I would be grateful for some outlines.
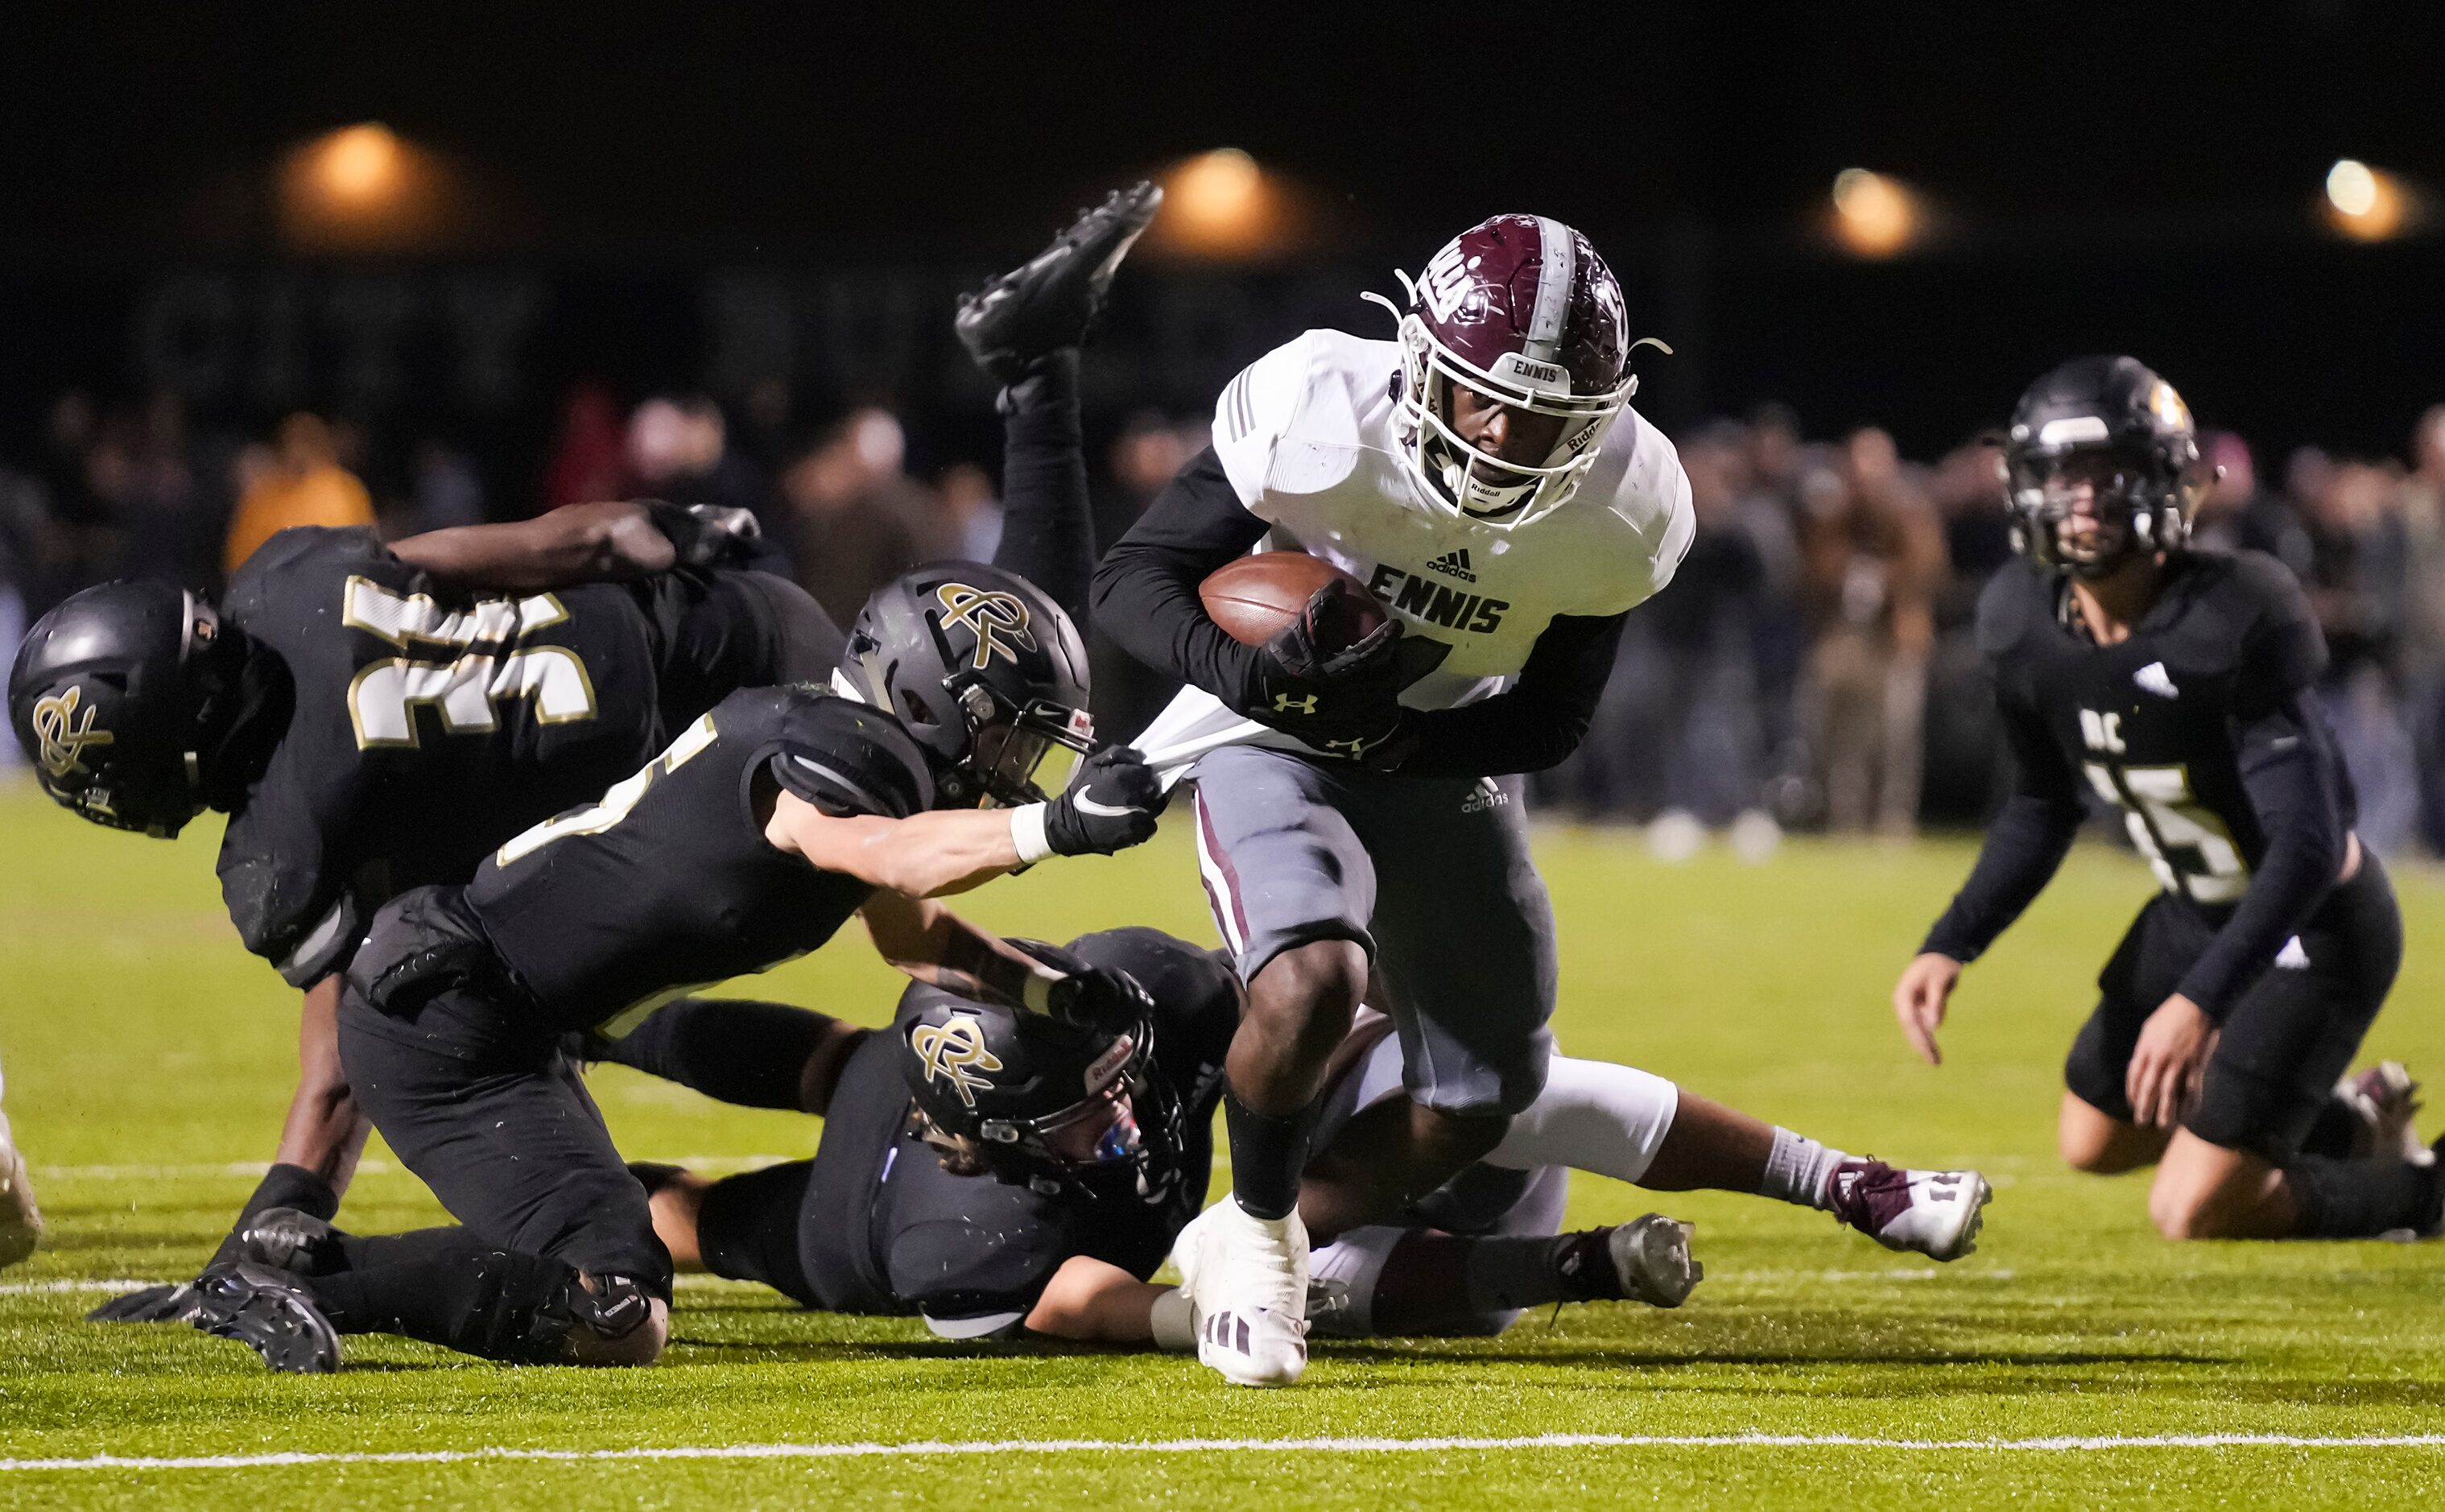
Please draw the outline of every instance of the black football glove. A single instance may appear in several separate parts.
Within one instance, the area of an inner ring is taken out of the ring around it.
[[[1087,853],[1111,854],[1150,839],[1168,796],[1158,776],[1135,749],[1107,746],[1087,756],[1075,770],[1065,792],[1048,802],[1045,813],[1045,840],[1055,853],[1066,856]]]
[[[700,504],[686,506],[651,499],[641,501],[653,524],[672,542],[679,567],[701,569],[746,567],[762,550],[760,524],[749,510]]]
[[[1114,1029],[1141,1022],[1152,1015],[1151,998],[1131,975],[1123,970],[1083,966],[1052,986],[1047,1007],[1048,1015],[1063,1022],[1090,1029]]]
[[[1324,750],[1334,741],[1371,743],[1387,736],[1399,718],[1400,675],[1396,656],[1403,626],[1390,617],[1366,635],[1336,650],[1322,649],[1325,626],[1343,610],[1339,601],[1349,589],[1336,581],[1318,589],[1302,611],[1259,649],[1259,700],[1242,713]]]

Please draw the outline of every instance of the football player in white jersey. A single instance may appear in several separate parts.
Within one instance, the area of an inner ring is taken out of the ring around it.
[[[1497,780],[1559,762],[1585,736],[1629,610],[1668,584],[1693,533],[1689,486],[1671,443],[1628,405],[1635,385],[1622,288],[1583,235],[1548,216],[1499,215],[1448,243],[1412,284],[1392,343],[1316,329],[1260,359],[1224,389],[1212,440],[1100,564],[1095,588],[1098,623],[1137,656],[1190,684],[1137,742],[1150,759],[1194,777],[1201,867],[1219,925],[1247,985],[1247,1007],[1226,1062],[1233,1193],[1191,1223],[1174,1250],[1196,1312],[1252,1321],[1253,1349],[1200,1349],[1204,1361],[1241,1385],[1288,1385],[1303,1371],[1309,1243],[1385,1221],[1494,1148],[1545,1082],[1558,972],[1551,906],[1528,853],[1518,786]],[[1332,586],[1267,645],[1240,644],[1204,612],[1198,587],[1214,569],[1260,546],[1305,551],[1350,571],[1391,610],[1392,625],[1351,646],[1319,645],[1318,627],[1337,619]],[[1319,1091],[1362,999],[1388,1008],[1398,1025],[1408,1095],[1370,1106],[1313,1165],[1307,1161]],[[1905,1173],[1755,1125],[1725,1133],[1723,1153],[1763,1185],[1872,1186],[1885,1208],[1939,1200]],[[1965,1234],[1976,1207],[1958,1187],[1946,1195]]]

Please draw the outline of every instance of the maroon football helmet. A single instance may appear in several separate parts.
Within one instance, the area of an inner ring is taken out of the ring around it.
[[[1507,215],[1487,219],[1443,247],[1415,282],[1401,274],[1409,303],[1398,309],[1404,365],[1400,408],[1406,457],[1429,506],[1493,529],[1510,530],[1550,513],[1571,498],[1606,432],[1636,389],[1629,373],[1625,301],[1619,283],[1584,236],[1552,217]],[[1509,462],[1464,439],[1452,424],[1455,384],[1491,401],[1561,422],[1553,445],[1539,463]]]

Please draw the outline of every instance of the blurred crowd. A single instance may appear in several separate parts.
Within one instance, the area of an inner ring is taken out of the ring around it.
[[[1633,617],[1593,735],[1577,757],[1539,783],[1543,804],[1590,818],[1644,822],[1659,852],[1684,854],[1720,828],[1738,849],[1764,848],[1790,828],[1905,835],[1922,825],[1976,826],[1996,798],[2002,753],[1972,633],[1978,589],[2012,551],[1997,443],[1975,438],[1930,463],[1903,459],[1890,435],[1869,426],[1832,441],[1808,441],[1791,413],[1770,405],[1741,420],[1712,420],[1679,439],[1697,515],[1697,537],[1672,587]],[[2203,446],[2218,475],[2201,503],[2197,537],[2209,546],[2267,551],[2305,584],[2332,657],[2318,691],[2358,788],[2362,838],[2384,853],[2445,850],[2445,404],[2422,415],[2400,458],[2350,459],[2303,446],[2269,474],[2241,436],[2212,433]]]
[[[1907,458],[1880,428],[1811,440],[1791,411],[1769,404],[1744,418],[1709,420],[1678,438],[1696,509],[1697,536],[1670,588],[1634,615],[1593,733],[1577,756],[1535,784],[1540,804],[1572,818],[1643,824],[1660,852],[1685,854],[1720,830],[1741,849],[1761,851],[1791,828],[1903,835],[1923,825],[1975,826],[1994,800],[2001,756],[1970,628],[1979,587],[2011,553],[1997,450],[1979,438],[1930,462]],[[771,569],[789,572],[845,624],[880,582],[928,558],[990,558],[1001,527],[991,456],[913,461],[908,422],[880,404],[855,408],[809,432],[681,393],[624,405],[607,390],[583,384],[567,396],[540,468],[524,487],[493,488],[475,457],[444,440],[384,435],[306,412],[251,435],[192,424],[174,397],[110,405],[72,392],[54,402],[32,455],[0,459],[0,654],[12,649],[26,623],[75,588],[113,577],[156,575],[211,593],[266,537],[290,524],[373,525],[393,537],[602,498],[648,496],[748,508],[763,522]],[[2445,404],[2421,418],[2400,458],[2344,458],[2305,446],[2274,465],[2229,432],[2207,438],[2209,459],[2222,470],[2201,510],[2203,539],[2273,553],[2305,585],[2333,653],[2321,691],[2360,793],[2362,837],[2381,851],[2445,850]],[[1099,536],[1115,539],[1205,440],[1204,420],[1145,413],[1092,436]],[[1094,651],[1099,724],[1129,735],[1159,710],[1170,688],[1099,640]]]

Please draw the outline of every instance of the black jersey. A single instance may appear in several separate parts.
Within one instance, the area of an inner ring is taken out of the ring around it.
[[[599,584],[505,597],[447,591],[393,556],[369,531],[298,528],[277,533],[233,578],[222,615],[287,667],[293,708],[265,768],[232,815],[218,863],[226,903],[246,944],[301,987],[345,966],[378,905],[412,886],[465,882],[486,851],[529,824],[603,792],[732,688],[807,675],[805,645],[825,639],[819,609],[791,605],[747,573],[667,573],[628,585]]]
[[[1096,964],[1128,970],[1147,985],[1156,1004],[1153,1055],[1156,1073],[1173,1088],[1184,1107],[1184,1146],[1169,1167],[1177,1175],[1148,1195],[1125,1179],[1103,1187],[1036,1186],[943,1171],[935,1150],[910,1130],[911,1102],[900,1071],[897,1036],[874,1034],[853,1054],[841,1075],[799,1212],[799,1259],[807,1283],[801,1300],[829,1311],[924,1315],[939,1334],[970,1337],[1009,1328],[1024,1317],[1055,1273],[1072,1255],[1091,1255],[1145,1279],[1161,1265],[1178,1233],[1202,1206],[1212,1168],[1211,1123],[1239,1008],[1229,966],[1213,953],[1148,928],[1104,931],[1076,942],[1077,954]],[[934,990],[919,987],[904,997],[903,1015],[921,1007]]]
[[[864,904],[871,888],[854,878],[819,869],[767,840],[758,789],[768,779],[833,813],[905,817],[930,807],[934,791],[925,755],[900,724],[866,705],[799,686],[735,692],[681,732],[665,751],[587,804],[516,833],[477,868],[465,898],[551,1027],[619,1034],[624,1020],[683,989],[763,970],[819,947]]]
[[[1970,960],[2015,916],[2056,867],[2088,796],[2114,806],[2167,894],[2213,930],[2230,921],[2270,862],[2271,826],[2315,809],[2302,823],[2337,846],[2354,820],[2352,793],[2325,723],[2306,694],[2326,663],[2324,642],[2299,585],[2278,562],[2260,554],[2191,551],[2172,556],[2159,596],[2121,644],[2095,644],[2069,605],[2066,580],[2024,562],[2005,566],[1981,594],[1977,631],[2017,770],[2014,796],[1991,831],[1977,873],[1930,938],[1927,948]],[[2336,856],[2320,847],[2309,870],[2320,892],[2334,883]],[[2239,980],[2221,970],[2212,987],[2220,999]],[[2268,775],[2286,772],[2300,780],[2279,790]],[[2251,942],[2244,972],[2264,966]]]

